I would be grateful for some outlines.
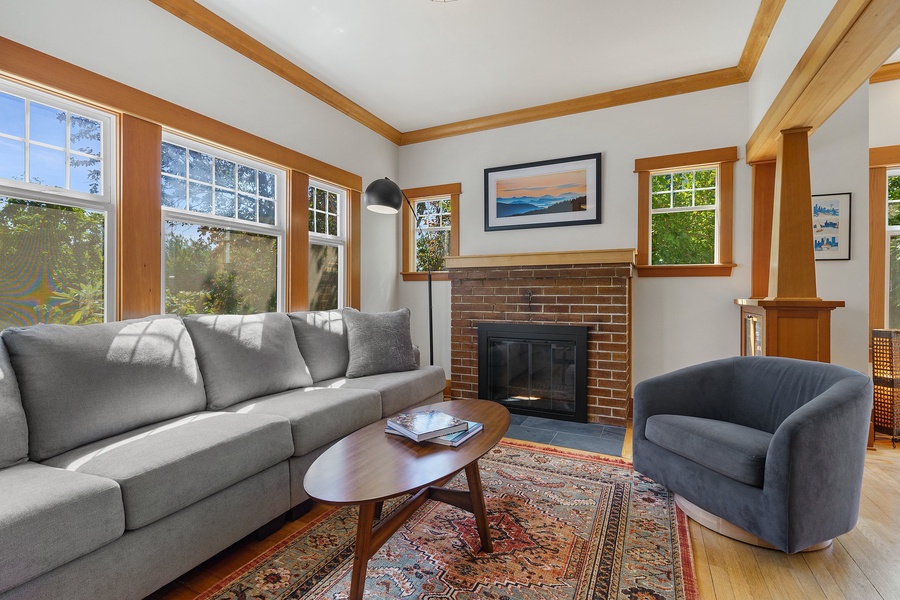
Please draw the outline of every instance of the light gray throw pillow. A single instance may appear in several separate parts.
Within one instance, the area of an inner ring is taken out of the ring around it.
[[[326,310],[324,311],[306,311],[287,313],[291,320],[299,349],[308,367],[314,382],[345,376],[349,362],[349,349],[346,329],[341,310]]]
[[[19,388],[5,345],[0,339],[0,469],[26,461],[28,457],[28,436],[26,418],[21,403]]]
[[[285,313],[263,313],[251,315],[190,315],[183,319],[196,349],[198,362],[205,384],[208,409],[218,410],[246,400],[291,389],[310,386],[313,381],[305,362],[299,351],[290,320]]]
[[[382,373],[413,370],[417,368],[410,332],[410,312],[407,307],[393,312],[373,313],[365,313],[350,309],[344,309],[343,316],[347,330],[349,351],[349,362],[346,377],[353,378]]]

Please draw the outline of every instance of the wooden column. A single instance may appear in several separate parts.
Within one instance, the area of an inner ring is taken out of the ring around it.
[[[781,131],[774,171],[774,200],[771,212],[771,230],[766,227],[765,219],[768,206],[768,190],[772,189],[772,166],[754,165],[754,237],[753,298],[734,300],[741,308],[741,354],[775,356],[830,362],[830,311],[845,305],[843,301],[824,301],[817,297],[812,218],[812,208],[808,143],[809,126]],[[766,253],[762,247],[768,234],[772,237],[768,265],[768,291],[762,290],[762,261]]]
[[[773,218],[768,297],[775,300],[792,299],[817,299],[810,184],[808,139],[809,127],[783,130],[779,139],[775,178],[775,201],[773,209]]]
[[[117,277],[117,319],[137,318],[162,313],[161,232],[161,126],[126,114],[121,117],[120,138],[120,196],[118,206],[117,237],[118,262]]]

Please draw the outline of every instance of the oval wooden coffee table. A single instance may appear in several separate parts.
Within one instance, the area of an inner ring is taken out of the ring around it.
[[[436,409],[466,420],[484,423],[484,430],[457,447],[451,447],[425,442],[419,443],[404,437],[385,433],[386,418],[355,432],[337,443],[320,456],[310,467],[304,479],[304,488],[312,499],[326,504],[359,506],[357,535],[349,598],[355,600],[362,598],[368,561],[399,527],[427,500],[431,499],[456,506],[474,514],[483,551],[488,552],[492,550],[478,465],[478,460],[504,436],[510,424],[509,411],[499,403],[481,400],[456,400],[420,407],[413,411]],[[414,494],[390,516],[375,526],[374,521],[379,518],[383,501],[407,493]],[[451,490],[441,487],[465,469],[469,491]]]

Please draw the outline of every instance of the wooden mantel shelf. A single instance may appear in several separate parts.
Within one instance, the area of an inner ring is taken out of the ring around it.
[[[846,306],[844,301],[832,301],[816,299],[780,299],[782,300],[759,298],[749,298],[747,299],[735,299],[733,303],[743,306],[757,306],[765,308],[773,307],[786,308],[812,308],[833,309]]]
[[[622,249],[579,251],[542,252],[532,253],[494,254],[455,256],[446,257],[446,269],[465,268],[524,266],[585,264],[602,264],[619,263],[634,264],[637,249],[628,248]]]

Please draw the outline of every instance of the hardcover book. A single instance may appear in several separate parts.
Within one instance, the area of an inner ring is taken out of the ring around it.
[[[467,430],[469,422],[435,410],[416,412],[402,413],[388,419],[388,425],[399,432],[416,441],[421,441],[460,431]]]
[[[468,429],[424,440],[426,442],[455,447],[460,445],[483,430],[483,423],[468,421]],[[385,429],[386,433],[405,437],[405,434],[387,425]]]

